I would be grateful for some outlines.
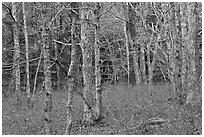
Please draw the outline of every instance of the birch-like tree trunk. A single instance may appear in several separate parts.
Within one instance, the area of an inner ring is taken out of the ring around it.
[[[21,106],[20,91],[21,93],[20,88],[20,67],[19,63],[20,59],[20,52],[19,37],[18,16],[18,3],[16,2],[12,2],[12,13],[14,21],[13,28],[14,44],[15,50],[14,54],[14,58],[15,70],[14,68],[15,74],[15,92],[17,101],[17,105]]]
[[[180,9],[181,13],[180,11],[181,17],[181,32],[182,38],[181,45],[182,43],[181,52],[181,81],[183,93],[182,94],[186,96],[187,92],[186,93],[187,83],[187,62],[188,46],[188,23],[187,21],[188,17],[187,12],[188,14],[187,9],[187,3],[185,2],[181,3],[180,4]]]
[[[68,135],[72,134],[71,133],[72,121],[73,113],[72,109],[73,101],[73,95],[74,91],[76,88],[76,82],[75,84],[76,76],[76,72],[78,60],[77,50],[76,45],[76,14],[75,16],[73,12],[71,15],[72,15],[72,19],[71,34],[72,47],[71,54],[71,62],[68,73],[69,83],[68,94],[67,111],[67,125],[65,134]],[[71,3],[74,4],[74,7],[72,6],[74,8],[79,7],[76,4],[78,3]]]
[[[171,44],[168,46],[169,50],[169,60],[171,72],[170,77],[171,77],[172,87],[173,92],[176,98],[176,76],[175,78],[176,74],[175,75],[176,71],[176,67],[175,69],[176,65],[175,60],[176,52],[175,54],[176,50],[176,46],[177,42],[176,43],[177,38],[177,34],[175,19],[175,9],[174,4],[176,3],[171,2],[170,5],[172,8],[172,10],[170,10],[170,26],[169,24],[170,28],[169,26],[170,30],[170,38]]]
[[[195,74],[199,72],[196,67],[197,66],[196,64],[198,63],[196,58],[198,58],[195,56],[198,56],[198,43],[197,37],[198,29],[198,18],[197,7],[197,3],[195,2],[189,2],[188,4],[187,2],[188,20],[188,55],[188,62],[189,66],[188,75],[188,81],[187,85],[189,90],[188,96],[187,103],[191,101],[195,93],[195,88],[191,88],[196,86],[196,84],[194,83],[199,82],[195,80],[200,78],[198,77],[201,77]],[[194,53],[196,53],[197,51],[197,54]]]
[[[50,66],[49,49],[49,31],[51,31],[47,27],[48,23],[47,25],[45,21],[46,19],[46,15],[44,11],[47,10],[46,5],[44,2],[41,6],[42,10],[41,9],[42,18],[42,41],[43,45],[44,61],[44,70],[45,82],[44,80],[45,86],[45,108],[43,109],[45,114],[45,119],[44,117],[45,123],[45,132],[48,136],[50,134],[51,130],[51,119],[50,114],[52,110],[52,102],[51,85],[51,77],[50,79],[51,73],[49,68]]]
[[[85,3],[82,3],[81,16],[81,45],[83,60],[83,72],[84,90],[84,97],[90,105],[91,104],[95,104],[93,96],[91,92],[92,84],[92,79],[93,81],[92,74],[92,50],[94,38],[93,39],[92,31],[94,31],[94,27],[92,23],[92,14],[89,8],[88,9],[89,5],[87,2],[83,2]],[[84,102],[84,120],[86,121],[90,121],[91,119],[92,111],[90,107]]]
[[[27,27],[26,14],[25,4],[24,2],[22,3],[23,13],[24,28],[25,41],[26,53],[26,69],[27,83],[26,87],[27,95],[27,104],[29,109],[30,107],[30,95],[31,97],[30,88],[30,82],[29,78],[30,80],[29,73],[30,75],[29,70],[29,52],[28,37]]]
[[[99,41],[98,37],[99,39],[100,25],[100,20],[99,16],[101,11],[100,12],[101,7],[100,3],[97,2],[95,8],[96,6],[95,13],[95,19],[96,23],[95,30],[95,39],[94,43],[95,42],[94,46],[95,52],[95,80],[96,96],[96,119],[100,119],[102,115],[101,116],[102,108],[102,95],[101,82],[100,65],[100,48]]]
[[[123,3],[124,13],[125,18],[124,25],[125,42],[126,53],[127,67],[127,76],[128,82],[129,84],[130,72],[130,59],[129,44],[130,39],[129,28],[130,30],[129,25],[129,17],[128,10],[129,12],[128,3],[124,2],[126,3]]]

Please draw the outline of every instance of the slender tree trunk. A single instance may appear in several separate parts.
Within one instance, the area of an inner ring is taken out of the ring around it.
[[[29,60],[28,62],[29,58],[29,52],[28,37],[27,27],[26,14],[25,3],[23,2],[22,6],[23,10],[23,14],[24,28],[25,41],[26,51],[26,70],[27,80],[27,84],[26,88],[28,96],[27,94],[27,104],[29,109],[30,107],[30,95],[31,97],[30,88],[30,82],[29,78],[30,80],[29,76],[30,72],[29,74]]]
[[[129,11],[128,7],[128,3],[123,3],[124,12],[125,18],[124,27],[125,41],[126,54],[127,58],[126,56],[127,64],[127,70],[128,82],[129,84],[130,72],[130,60],[129,45],[130,35],[128,33],[130,32],[128,32],[130,28],[129,27],[129,18],[128,9]]]
[[[195,2],[196,3],[191,4],[192,10],[193,8],[192,14],[194,15],[190,15],[189,18],[192,17],[192,20],[190,21],[196,21],[191,25],[194,25],[192,33],[194,41],[194,44],[193,44],[195,51],[195,67],[196,77],[199,89],[201,92],[202,84],[201,86],[202,80],[201,78],[202,74],[202,46],[199,45],[199,22],[198,7],[199,3]]]
[[[42,30],[42,36],[43,42],[42,40],[43,45],[44,59],[44,65],[45,85],[45,108],[43,109],[45,113],[45,132],[48,136],[50,134],[51,130],[51,119],[50,114],[52,110],[52,101],[51,86],[51,82],[50,75],[51,75],[49,67],[50,67],[49,50],[49,34],[50,33],[46,32],[51,30],[47,30],[47,24],[43,21]],[[47,10],[46,7],[47,7],[46,4],[42,4],[42,18],[43,19],[41,20],[45,20],[46,16],[44,13],[45,10]]]
[[[97,119],[100,119],[101,118],[102,106],[102,96],[101,81],[100,66],[99,61],[100,63],[100,51],[99,38],[98,40],[100,29],[100,22],[99,18],[100,12],[100,3],[97,2],[96,5],[95,19],[97,24],[95,28],[95,47],[94,45],[95,51],[95,82],[96,88],[95,86],[96,90],[96,111]]]
[[[94,28],[92,23],[90,23],[92,18],[90,13],[90,9],[86,8],[90,5],[86,2],[84,2],[83,4],[82,2],[81,19],[82,23],[81,24],[81,45],[83,60],[83,75],[84,87],[84,97],[89,103],[90,104],[94,104],[94,100],[93,96],[91,92],[92,84],[92,72],[92,55],[93,39],[92,34],[93,28]],[[84,105],[84,120],[86,121],[90,121],[91,119],[91,109],[85,102]]]
[[[146,69],[145,54],[145,47],[144,43],[141,43],[140,52],[141,52],[140,61],[141,74],[141,78],[144,84],[147,84],[146,73]]]
[[[176,16],[175,17],[177,18],[175,18],[177,37],[176,53],[176,57],[175,59],[177,68],[176,66],[176,90],[177,102],[182,105],[185,101],[185,95],[184,90],[182,84],[182,64],[183,66],[182,57],[182,38],[181,23],[180,6],[180,4],[179,3],[175,3]]]
[[[20,59],[20,51],[19,38],[19,34],[18,19],[18,14],[17,16],[18,11],[17,10],[18,4],[17,2],[13,2],[12,5],[12,14],[15,20],[14,21],[13,28],[14,44],[15,50],[14,54],[14,58],[15,70],[14,68],[15,74],[15,88],[17,103],[17,105],[21,106],[20,91],[21,93],[20,88],[20,67],[19,63]]]
[[[175,51],[176,53],[177,38],[177,34],[175,19],[175,9],[174,4],[176,3],[171,2],[170,5],[172,6],[172,10],[169,12],[171,13],[170,16],[171,17],[170,24],[170,31],[171,29],[170,34],[171,46],[171,48],[169,44],[170,49],[169,52],[169,57],[170,59],[169,58],[171,69],[171,75],[172,87],[173,85],[172,89],[175,96],[176,98],[176,73],[175,75],[176,71],[176,64],[175,59],[176,54]]]
[[[188,62],[189,66],[188,75],[188,81],[187,85],[189,90],[188,96],[187,103],[191,101],[197,89],[193,89],[191,88],[196,86],[195,85],[196,81],[197,83],[199,82],[195,80],[200,78],[198,77],[201,77],[195,74],[199,72],[197,69],[197,67],[196,67],[198,62],[197,61],[198,51],[197,47],[198,48],[197,34],[198,32],[198,14],[196,10],[197,6],[197,3],[195,2],[190,2],[187,4],[188,18],[188,28],[189,32],[188,37]],[[196,52],[197,54],[195,54]],[[197,85],[196,87],[198,87]]]
[[[181,94],[185,94],[186,97],[187,80],[187,58],[188,50],[187,52],[188,48],[188,28],[187,15],[188,17],[187,12],[187,4],[185,1],[184,3],[180,3],[181,17],[181,31],[182,39],[181,56],[182,60],[181,65],[182,63],[181,70],[181,81],[183,93]]]
[[[72,17],[71,38],[72,42],[71,58],[71,62],[68,73],[69,83],[68,95],[67,110],[67,125],[65,134],[69,135],[71,134],[72,120],[73,114],[72,110],[73,100],[73,95],[74,91],[76,88],[76,82],[75,84],[76,76],[76,72],[78,60],[78,58],[76,46],[76,18],[74,14]]]

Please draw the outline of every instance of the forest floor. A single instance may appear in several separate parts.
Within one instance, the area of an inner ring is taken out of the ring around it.
[[[182,135],[202,134],[202,100],[182,106],[178,105],[172,98],[171,86],[167,84],[152,86],[148,91],[146,86],[128,86],[124,84],[119,84],[117,85],[107,86],[103,92],[104,112],[105,118],[101,124],[97,125],[90,125],[81,123],[83,108],[83,100],[77,95],[74,96],[74,106],[73,110],[74,112],[72,134],[91,134],[100,135],[98,134],[107,135],[115,134],[126,135]],[[43,119],[44,115],[42,110],[44,107],[44,94],[36,93],[35,100],[35,105],[33,109],[28,110],[26,103],[26,96],[22,94],[22,107],[16,106],[14,97],[2,98],[2,135],[28,135],[32,134],[37,135],[41,135],[45,134],[43,129],[44,127],[44,121]],[[61,135],[65,133],[67,113],[66,114],[67,91],[53,91],[53,107],[51,115],[52,121],[51,134],[56,135]]]

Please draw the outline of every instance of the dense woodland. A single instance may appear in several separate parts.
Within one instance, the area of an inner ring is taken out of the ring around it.
[[[195,2],[108,2],[30,2],[2,2],[2,134],[9,134],[110,134],[202,134],[202,129],[202,14],[202,3]]]

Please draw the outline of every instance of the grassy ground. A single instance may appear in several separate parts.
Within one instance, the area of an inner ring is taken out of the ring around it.
[[[202,111],[201,100],[196,102],[193,104],[189,104],[182,106],[177,105],[173,99],[170,85],[155,85],[151,87],[149,91],[148,91],[146,86],[138,86],[136,87],[119,84],[114,86],[107,86],[103,92],[104,114],[106,117],[101,125],[90,125],[81,123],[83,106],[83,102],[79,96],[75,94],[74,101],[74,120],[72,134],[105,134],[103,135],[112,134],[137,134],[141,135],[158,134],[178,135],[182,134],[186,135],[191,134],[202,134]],[[33,110],[28,110],[26,106],[26,96],[22,94],[22,100],[23,102],[21,107],[16,106],[14,98],[10,97],[6,99],[3,99],[2,108],[2,134],[8,135],[17,134],[27,134],[25,135],[33,134],[37,135],[44,134],[43,127],[44,127],[43,114],[42,110],[44,106],[44,95],[36,93],[35,104]],[[53,110],[51,115],[52,119],[52,134],[57,135],[64,134],[66,125],[66,109],[67,95],[66,91],[53,91]]]

